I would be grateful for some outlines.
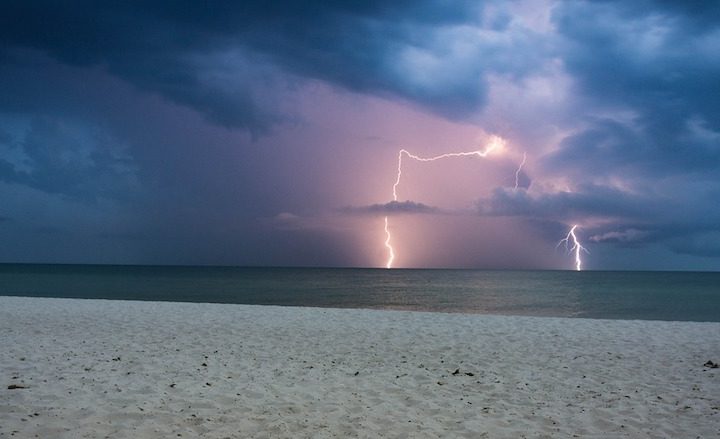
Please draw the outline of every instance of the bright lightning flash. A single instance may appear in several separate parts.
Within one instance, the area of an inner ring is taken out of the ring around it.
[[[401,149],[398,154],[398,158],[397,175],[396,180],[393,186],[393,200],[398,202],[397,187],[399,186],[402,174],[402,163],[403,155],[407,155],[410,158],[422,162],[429,162],[447,158],[455,157],[476,156],[483,158],[494,152],[498,153],[502,151],[505,145],[505,140],[497,136],[492,136],[489,144],[485,149],[466,152],[447,153],[431,157],[426,158],[415,155],[404,149]]]
[[[404,149],[401,149],[398,154],[397,177],[392,189],[393,201],[398,201],[397,189],[400,183],[402,174],[402,166],[403,154],[414,160],[422,162],[429,162],[447,158],[458,157],[475,156],[483,158],[488,156],[491,153],[501,153],[507,141],[498,136],[492,136],[489,143],[485,149],[465,152],[457,152],[447,153],[431,157],[422,157],[415,155]],[[388,225],[388,216],[384,217],[386,235],[385,246],[388,250],[389,255],[386,264],[386,268],[391,269],[395,257],[395,253],[391,243],[391,236]]]
[[[394,250],[390,243],[391,237],[388,226],[388,219],[387,215],[384,219],[385,225],[385,231],[386,235],[385,246],[388,250],[389,254],[388,259],[386,264],[386,268],[391,269],[395,257]]]
[[[577,225],[573,225],[566,237],[559,241],[557,247],[564,243],[566,248],[570,252],[574,252],[575,254],[576,271],[581,271],[582,268],[581,251],[583,251],[589,254],[589,251],[584,247],[580,243],[575,232]],[[572,238],[572,247],[570,247],[570,241]]]

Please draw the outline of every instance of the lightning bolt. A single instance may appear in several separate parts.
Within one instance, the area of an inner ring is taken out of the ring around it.
[[[519,186],[519,179],[520,173],[522,169],[526,162],[527,156],[526,152],[523,152],[523,158],[518,167],[515,173],[515,181],[514,190],[517,190]]]
[[[401,149],[398,154],[398,158],[397,175],[396,180],[393,186],[393,200],[398,202],[397,187],[399,186],[402,174],[402,163],[403,155],[407,155],[407,157],[421,162],[430,162],[446,158],[457,157],[477,156],[483,158],[495,150],[500,150],[505,146],[506,141],[498,136],[492,136],[491,141],[485,149],[466,152],[457,152],[447,153],[431,157],[422,157],[415,155],[404,149]]]
[[[574,252],[575,256],[576,271],[581,271],[582,267],[581,250],[589,254],[589,252],[586,248],[582,246],[575,233],[576,228],[579,226],[573,225],[566,237],[559,241],[556,248],[564,243],[566,248],[569,253]],[[572,238],[572,247],[570,247],[570,241]]]
[[[386,264],[386,268],[388,269],[392,268],[392,264],[395,257],[394,250],[390,243],[391,239],[391,235],[388,226],[388,219],[387,215],[384,219],[385,225],[385,231],[386,235],[385,246],[388,250],[389,256]]]
[[[411,153],[405,149],[401,149],[398,153],[397,176],[392,188],[393,201],[398,201],[397,189],[401,182],[403,157],[406,156],[411,159],[421,162],[429,162],[447,158],[475,156],[483,158],[488,156],[492,151],[501,151],[505,144],[505,140],[498,136],[492,136],[489,143],[485,149],[465,152],[456,152],[446,153],[431,157],[421,157]],[[395,253],[391,243],[392,239],[388,224],[388,216],[384,217],[386,239],[384,244],[388,251],[388,258],[386,264],[386,268],[391,269],[395,258]]]

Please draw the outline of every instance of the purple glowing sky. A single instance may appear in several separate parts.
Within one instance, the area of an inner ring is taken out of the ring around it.
[[[584,261],[588,269],[677,269],[720,270],[720,48],[720,5],[703,1],[701,6],[665,1],[523,1],[412,1],[384,2],[240,2],[236,4],[193,2],[127,2],[112,6],[96,2],[9,1],[0,20],[0,262],[350,266],[382,267],[385,263],[383,217],[390,217],[398,267],[538,268],[573,269],[575,260],[555,246],[573,223],[589,252]],[[463,157],[428,163],[405,161],[398,205],[390,204],[400,148],[422,156],[482,148],[493,134],[506,140],[504,152],[492,157]],[[528,158],[515,191],[515,171],[525,152]]]

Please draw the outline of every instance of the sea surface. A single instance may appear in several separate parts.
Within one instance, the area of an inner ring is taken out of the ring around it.
[[[227,303],[297,306],[407,310],[441,312],[647,320],[720,321],[720,273],[716,272],[546,271],[502,271],[431,269],[270,268],[159,266],[56,265],[0,264],[0,295],[18,296]]]

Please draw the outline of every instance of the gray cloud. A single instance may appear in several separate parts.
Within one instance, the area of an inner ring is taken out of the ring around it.
[[[543,166],[554,174],[571,175],[578,181],[591,181],[596,178],[606,179],[613,176],[629,181],[633,181],[691,174],[712,176],[720,164],[720,135],[709,131],[696,121],[688,120],[686,124],[669,133],[670,139],[658,139],[659,134],[649,132],[633,123],[625,123],[607,119],[601,119],[589,122],[589,127],[579,133],[566,137],[561,143],[558,151],[543,158]]]
[[[570,163],[582,172],[613,172],[625,176],[632,171],[651,174],[682,173],[715,171],[720,163],[720,84],[716,78],[720,76],[720,57],[717,50],[720,27],[717,4],[713,2],[696,3],[694,7],[681,6],[678,2],[564,2],[554,9],[554,20],[564,41],[562,56],[567,69],[577,83],[576,91],[584,98],[587,112],[613,115],[608,118],[590,119],[586,129],[566,139],[553,159],[554,166]]]
[[[544,193],[533,195],[523,190],[516,191],[503,188],[496,189],[490,198],[479,200],[477,204],[478,210],[481,214],[491,216],[520,216],[537,219],[573,221],[584,218],[626,218],[641,219],[660,212],[665,209],[673,201],[632,195],[619,190],[600,186],[586,185],[581,187],[575,192],[566,192]]]
[[[600,233],[590,236],[590,241],[597,242],[607,242],[630,243],[640,241],[648,236],[648,232],[632,228],[629,228],[624,230]]]
[[[406,214],[441,214],[446,212],[439,208],[407,200],[402,202],[393,201],[383,204],[374,204],[367,206],[349,206],[341,208],[340,212],[348,214],[360,214],[383,215]]]

